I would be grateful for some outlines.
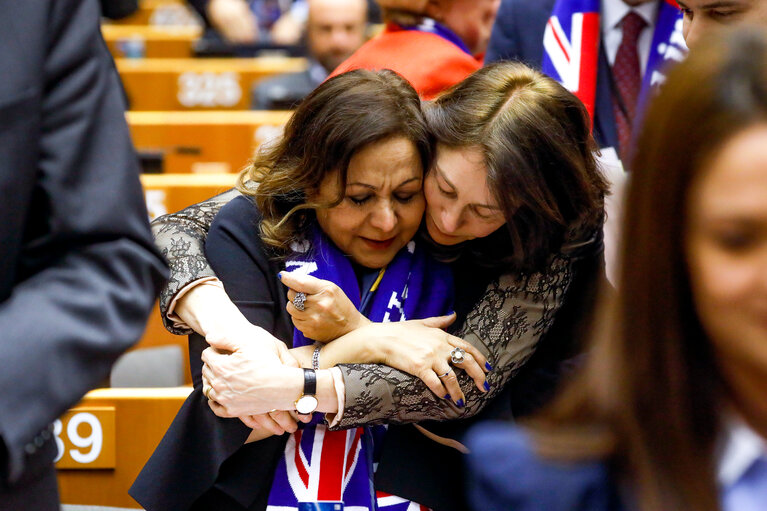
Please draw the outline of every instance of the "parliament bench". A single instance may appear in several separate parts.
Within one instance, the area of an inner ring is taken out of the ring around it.
[[[141,508],[126,492],[156,447],[192,388],[187,386],[173,388],[126,389],[97,389],[90,392],[75,406],[54,423],[54,433],[59,450],[59,457],[56,463],[61,504]]]
[[[126,92],[130,111],[201,110],[247,110],[250,106],[250,92],[253,84],[262,79],[279,74],[304,70],[307,65],[305,57],[259,57],[255,58],[222,58],[160,59],[148,58],[140,59],[120,58],[115,61]]]
[[[169,25],[184,26],[201,26],[202,24],[197,13],[182,0],[141,0],[137,11],[127,17],[117,20],[110,20],[109,24],[169,26]]]
[[[125,25],[102,25],[102,33],[109,49],[114,58],[191,58],[194,54],[194,44],[202,36],[202,28],[193,26],[147,26]]]
[[[291,113],[282,111],[240,111],[234,112],[204,111],[166,112],[127,112],[126,116],[130,129],[133,142],[140,154],[152,154],[158,159],[156,171],[175,174],[180,173],[209,174],[237,172],[247,165],[258,146],[280,135]]]

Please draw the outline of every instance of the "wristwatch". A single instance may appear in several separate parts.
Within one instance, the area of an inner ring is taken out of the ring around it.
[[[317,378],[315,369],[308,369],[304,368],[304,385],[302,394],[294,403],[296,411],[300,414],[305,415],[314,412],[318,405],[318,400],[316,396]]]

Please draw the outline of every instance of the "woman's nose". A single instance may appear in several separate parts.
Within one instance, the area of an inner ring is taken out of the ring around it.
[[[453,208],[446,208],[442,210],[441,219],[442,226],[441,227],[444,233],[451,234],[456,231],[459,225],[460,221],[460,214],[458,210]]]
[[[374,212],[371,218],[371,225],[382,232],[389,232],[393,230],[397,223],[396,213],[389,202],[379,204],[379,205]]]

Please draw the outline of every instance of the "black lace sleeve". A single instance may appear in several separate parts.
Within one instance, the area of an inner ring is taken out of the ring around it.
[[[231,189],[208,200],[188,207],[175,213],[159,217],[152,222],[152,229],[156,244],[170,265],[170,277],[160,296],[160,310],[165,327],[174,334],[185,335],[192,333],[192,329],[182,329],[175,327],[167,317],[168,307],[176,293],[188,284],[198,279],[215,275],[204,254],[205,239],[213,219],[221,207],[240,194],[237,190]]]
[[[345,382],[345,406],[342,418],[333,428],[340,429],[374,424],[418,422],[425,420],[446,420],[474,415],[493,399],[533,353],[539,340],[550,328],[572,281],[574,258],[569,250],[552,258],[546,272],[527,274],[505,274],[490,285],[468,315],[458,335],[478,348],[495,368],[486,376],[492,389],[486,393],[480,392],[465,372],[458,371],[459,382],[466,397],[466,407],[460,410],[451,401],[437,398],[419,378],[387,366],[370,364],[348,364],[340,366]]]

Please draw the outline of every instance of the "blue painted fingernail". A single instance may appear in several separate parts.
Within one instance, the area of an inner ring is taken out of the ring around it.
[[[486,380],[484,383],[484,389],[487,391],[491,390],[490,389],[490,385]]]
[[[448,400],[452,398],[451,397],[450,394],[446,394],[444,397],[444,399]]]
[[[283,279],[282,278],[282,272],[279,272],[278,275],[277,274],[279,280]]]
[[[464,401],[463,399],[460,399],[456,402],[456,406],[460,408],[463,408],[465,406]]]
[[[485,363],[485,367],[488,371],[492,371],[493,369],[492,365],[488,362]]]

